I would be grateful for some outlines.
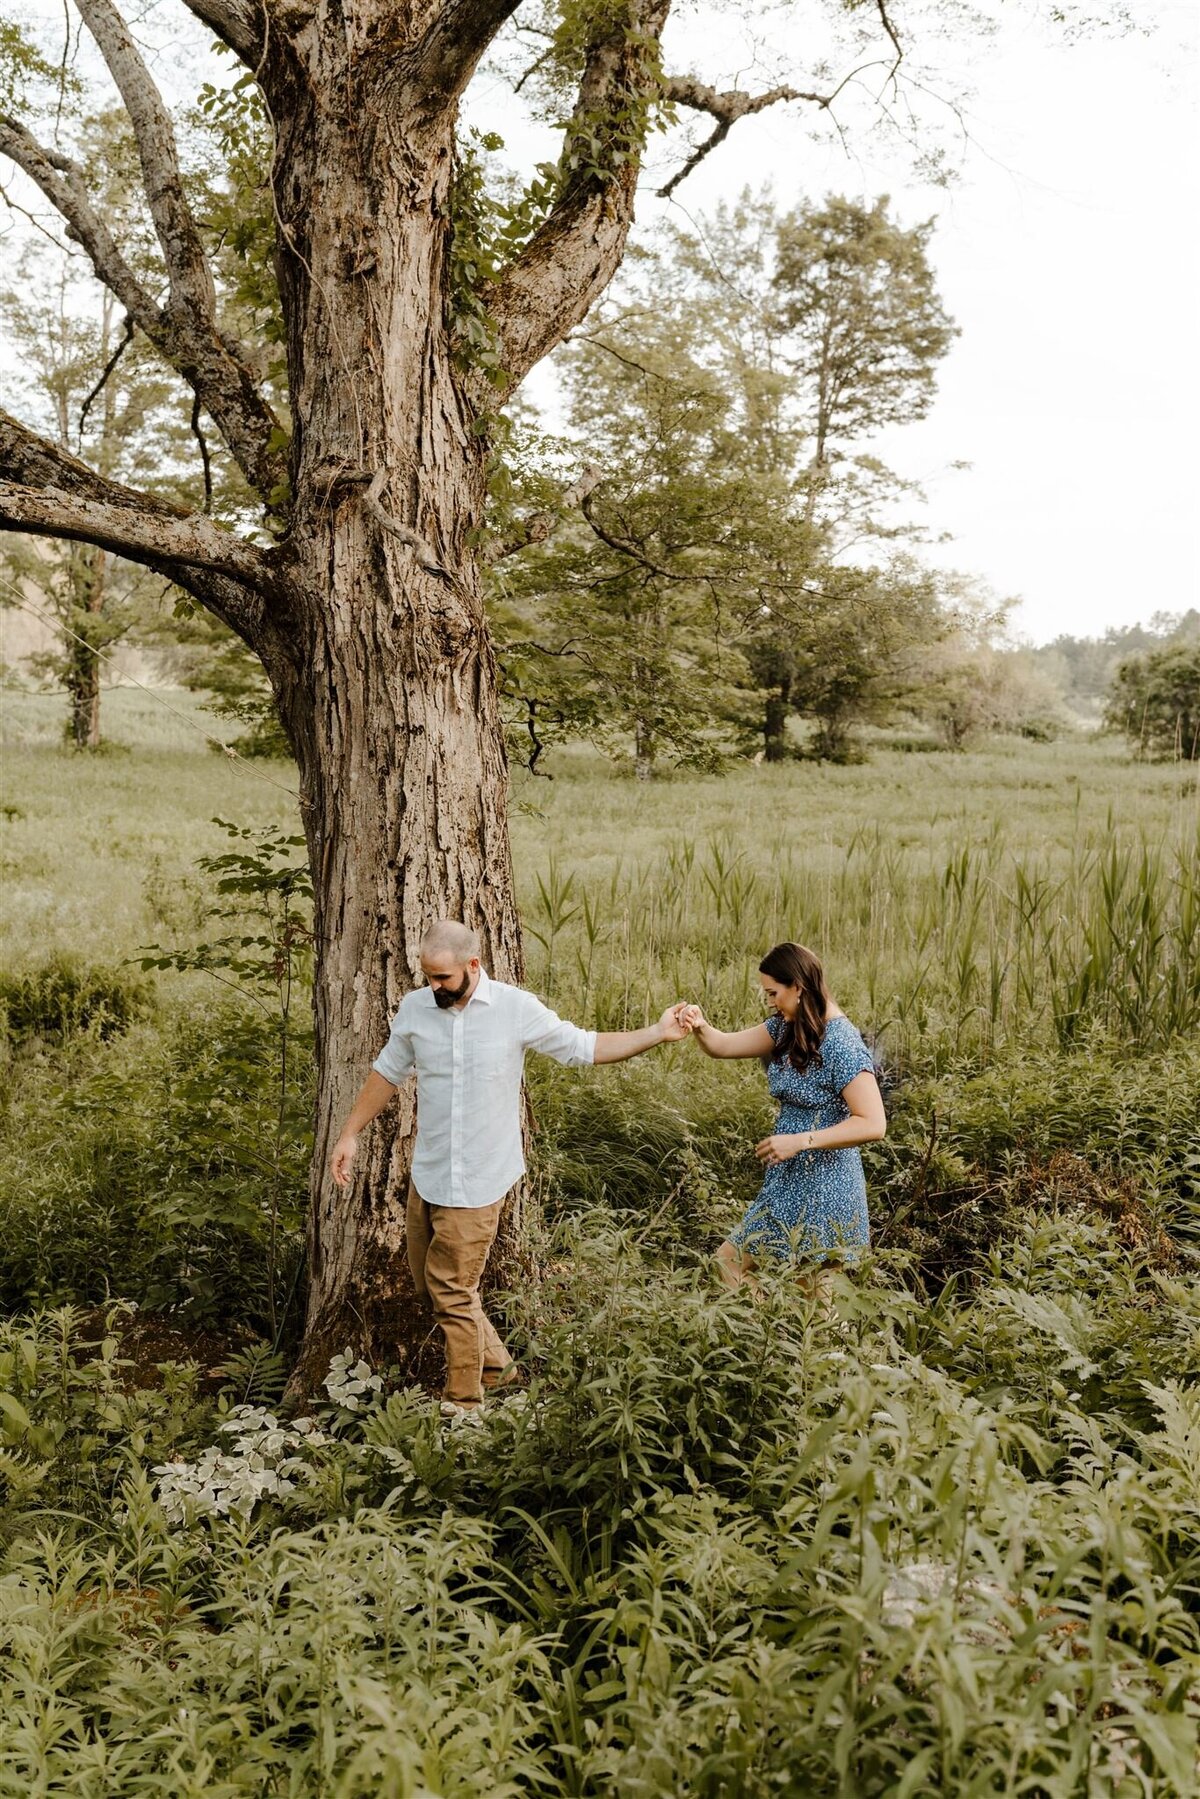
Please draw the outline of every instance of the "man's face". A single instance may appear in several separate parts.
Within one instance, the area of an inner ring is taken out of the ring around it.
[[[436,1005],[441,1009],[449,1009],[466,998],[474,986],[479,967],[478,958],[463,964],[454,964],[442,956],[430,961],[422,960],[422,969],[433,994]]]

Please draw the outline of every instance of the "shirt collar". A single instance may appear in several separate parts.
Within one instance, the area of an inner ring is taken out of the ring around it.
[[[492,1001],[492,985],[486,970],[481,966],[478,981],[468,1003],[479,1003],[488,1006]]]

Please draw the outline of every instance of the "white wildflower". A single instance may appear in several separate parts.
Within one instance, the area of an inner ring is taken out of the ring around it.
[[[312,1418],[300,1418],[287,1428],[262,1407],[239,1406],[217,1427],[221,1436],[234,1439],[229,1445],[209,1445],[195,1463],[179,1461],[156,1466],[160,1504],[170,1524],[185,1525],[201,1517],[249,1516],[262,1498],[279,1499],[295,1491],[298,1485],[311,1485],[315,1471],[306,1454],[330,1441]]]
[[[363,1359],[353,1360],[353,1350],[348,1346],[343,1353],[332,1358],[329,1371],[323,1383],[331,1402],[345,1410],[358,1411],[364,1403],[364,1396],[378,1394],[382,1388],[382,1377],[373,1373],[369,1365]]]

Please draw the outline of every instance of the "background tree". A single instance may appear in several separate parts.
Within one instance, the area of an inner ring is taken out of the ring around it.
[[[854,452],[856,436],[922,410],[932,390],[934,363],[950,340],[924,256],[928,227],[906,234],[889,218],[885,202],[867,210],[842,200],[780,216],[770,196],[746,194],[692,231],[672,231],[627,261],[617,294],[562,355],[570,431],[598,471],[577,523],[503,576],[507,597],[520,603],[507,628],[524,632],[523,700],[560,728],[634,740],[634,769],[645,776],[661,751],[679,762],[717,753],[733,726],[760,735],[768,760],[787,754],[786,721],[797,705],[818,722],[814,753],[845,758],[854,721],[879,716],[904,684],[904,659],[938,627],[933,587],[908,560],[879,568],[879,542],[905,531],[893,522],[899,485],[874,457]],[[819,319],[803,316],[792,285],[780,300],[781,246],[800,239],[835,269],[847,264],[856,279],[812,275],[808,285]],[[808,343],[835,340],[841,348],[810,367]],[[863,571],[845,560],[866,544],[873,566]],[[909,294],[911,317],[888,284]]]
[[[157,355],[107,288],[97,285],[79,249],[39,236],[31,240],[0,287],[0,320],[15,363],[9,390],[53,442],[70,455],[85,456],[100,474],[234,523],[246,517],[248,494],[230,458],[204,436],[194,398]],[[181,590],[137,563],[90,543],[10,534],[0,540],[0,560],[9,581],[0,603],[16,604],[19,589],[59,626],[59,645],[30,658],[32,668],[64,685],[70,702],[67,735],[79,748],[99,745],[101,679],[106,657],[123,640],[155,653],[187,684],[213,691],[233,715],[244,713],[265,744],[280,736],[261,666],[238,637],[211,615],[188,628],[198,609]],[[140,174],[136,146],[124,113],[116,108],[80,121],[80,146],[85,178],[100,196],[110,229],[123,232],[141,277],[153,280],[154,260],[139,214]],[[221,220],[219,179],[208,195],[208,212]]]
[[[171,487],[173,417],[182,403],[182,390],[134,338],[112,294],[81,278],[80,256],[41,238],[28,245],[0,286],[0,324],[17,362],[10,384],[49,439],[68,455],[87,454],[103,477],[137,480],[161,492]],[[79,748],[96,748],[101,740],[100,703],[103,660],[117,642],[152,625],[165,583],[99,545],[11,536],[0,542],[0,562],[6,581],[0,603],[17,604],[20,591],[57,630],[58,645],[31,658],[33,669],[61,684],[69,698],[67,739]],[[112,116],[87,120],[83,132],[89,176],[103,192],[106,210],[115,218],[128,211],[130,145],[122,140],[118,122]]]
[[[800,207],[780,224],[773,287],[784,336],[784,362],[805,396],[811,455],[807,479],[809,507],[816,513],[846,445],[860,442],[885,426],[924,418],[934,397],[936,369],[957,333],[937,293],[928,253],[933,220],[905,229],[891,217],[887,195],[868,207],[835,195],[819,207]]]
[[[1200,759],[1200,635],[1121,661],[1113,680],[1105,708],[1105,724],[1128,737],[1141,754],[1192,760]]]
[[[565,731],[581,732],[631,756],[634,772],[645,779],[661,761],[703,764],[730,747],[753,683],[741,648],[750,625],[777,594],[799,586],[812,552],[812,532],[796,519],[790,486],[764,454],[754,422],[760,411],[756,370],[735,356],[714,354],[715,323],[684,256],[644,252],[619,304],[574,340],[562,363],[571,437],[559,445],[560,456],[589,457],[589,475],[578,507],[550,540],[497,568],[496,613],[508,669],[515,651],[522,656],[520,700]]]
[[[913,716],[934,726],[948,749],[962,750],[974,737],[1004,729],[1041,737],[1053,736],[1063,723],[1060,692],[1029,651],[1014,644],[1008,632],[1016,599],[1001,600],[970,576],[954,573],[944,576],[945,624],[941,635],[914,658],[907,704]]]

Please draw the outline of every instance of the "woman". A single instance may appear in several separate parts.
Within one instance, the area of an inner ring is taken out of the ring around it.
[[[869,1241],[867,1201],[859,1144],[883,1138],[887,1125],[872,1058],[860,1035],[829,996],[820,959],[799,944],[783,943],[770,950],[759,965],[760,984],[772,1015],[763,1023],[733,1034],[714,1029],[697,1005],[681,1012],[706,1054],[719,1058],[762,1058],[767,1067],[770,1092],[781,1103],[774,1133],[755,1146],[766,1173],[759,1193],[717,1254],[721,1275],[730,1287],[739,1286],[756,1263],[802,1256],[825,1262],[832,1254],[853,1261]]]

